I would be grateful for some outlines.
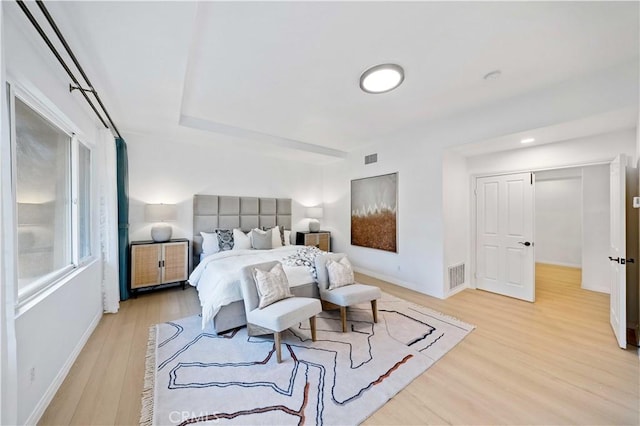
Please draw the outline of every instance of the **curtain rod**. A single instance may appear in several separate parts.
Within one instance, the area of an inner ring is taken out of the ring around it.
[[[28,9],[23,0],[16,0],[19,6],[52,52],[60,64],[77,87],[105,128],[109,128],[109,126],[105,121],[91,100],[86,94],[87,90],[93,94],[110,122],[113,130],[120,139],[121,136],[118,130],[82,68],[49,13],[44,5],[41,1],[37,1],[38,5],[47,19],[53,29],[86,82],[92,88],[83,90],[81,85],[67,65],[49,38]],[[73,90],[73,86],[70,86],[70,90]]]
[[[36,2],[39,7],[61,42],[75,65],[84,79],[91,89],[92,92],[111,125],[118,137],[122,137],[121,136],[116,126],[100,98],[97,92],[84,71],[76,57],[69,46],[55,22],[49,13],[42,0],[36,0]]]

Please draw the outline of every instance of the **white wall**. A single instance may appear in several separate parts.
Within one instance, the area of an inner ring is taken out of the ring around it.
[[[536,183],[535,190],[535,258],[536,262],[553,264],[580,268],[582,261],[582,185],[580,169],[569,169],[560,176],[554,171],[535,172]]]
[[[333,233],[332,249],[336,252],[346,252],[357,270],[432,295],[443,296],[443,265],[442,180],[442,154],[431,152],[428,145],[415,140],[415,144],[384,144],[373,149],[351,154],[347,160],[325,167],[324,180],[325,227]],[[350,245],[350,180],[383,174],[398,172],[398,203],[397,216],[398,252],[394,253]],[[364,166],[363,155],[378,152],[378,162]],[[407,145],[413,146],[409,151]]]
[[[589,163],[611,161],[617,154],[622,153],[633,156],[635,148],[635,129],[621,131],[555,143],[489,154],[476,156],[467,158],[468,171],[472,174],[483,174],[497,172],[511,172],[529,170],[538,170],[551,169],[570,166],[579,166]]]
[[[172,223],[174,238],[193,238],[192,195],[201,194],[292,198],[292,230],[308,230],[308,219],[304,218],[304,208],[322,203],[322,170],[320,166],[255,155],[234,153],[224,149],[217,149],[215,145],[210,145],[163,140],[141,135],[126,136],[129,158],[130,240],[149,240],[151,224],[144,222],[144,205],[148,203],[178,204],[178,220]]]
[[[364,148],[351,153],[346,160],[325,167],[324,173],[325,227],[334,233],[333,249],[348,253],[356,268],[373,275],[436,297],[445,297],[444,269],[456,259],[445,259],[444,249],[453,254],[469,252],[468,233],[464,243],[455,243],[460,237],[445,236],[445,222],[452,212],[443,210],[443,204],[450,202],[443,200],[443,163],[445,150],[450,147],[555,124],[638,104],[638,66],[634,62],[615,68],[604,70],[599,74],[573,80],[536,92],[501,100],[493,104],[408,128],[397,129],[389,134],[381,135]],[[382,174],[399,171],[398,234],[398,254],[390,253],[350,245],[350,220],[349,195],[351,179]],[[362,156],[378,152],[378,163],[364,166]],[[564,162],[576,161],[571,156],[581,157],[579,148],[564,156]],[[457,219],[461,225],[471,223],[467,213],[464,218]],[[365,102],[383,102],[385,97],[368,98]],[[539,162],[544,165],[554,160],[552,156]],[[607,151],[609,147],[601,148],[594,142],[597,152]],[[453,181],[459,182],[460,176],[450,176]],[[489,169],[497,168],[494,163],[488,162]],[[508,161],[500,167],[510,167]]]
[[[12,424],[35,423],[54,394],[85,340],[94,328],[102,314],[101,291],[101,265],[97,260],[76,272],[72,276],[62,280],[32,302],[15,311],[14,304],[14,294],[10,294],[5,306],[10,306],[9,315],[16,315],[14,324],[15,346],[7,348],[17,359],[14,372],[19,380],[10,390],[5,388],[5,371],[2,375],[4,398],[6,390],[15,400],[10,407],[3,404],[2,424]],[[89,144],[97,142],[98,124],[90,109],[78,95],[69,93],[69,79],[20,11],[14,2],[2,2],[3,13],[2,28],[2,49],[6,63],[7,79],[15,85],[19,85],[73,123],[76,131]],[[98,196],[96,189],[98,184],[94,179],[92,183],[92,203],[94,207],[92,225],[93,253],[99,253],[98,218],[97,212]],[[11,253],[3,252],[6,268],[15,269],[15,247],[11,247]],[[14,233],[14,224],[5,222],[2,226]],[[95,155],[93,159],[94,167],[99,167],[102,159]],[[3,178],[3,194],[12,183]],[[11,142],[4,136],[1,142],[4,148]],[[94,168],[94,176],[99,175]]]
[[[100,282],[101,268],[99,262],[93,262],[86,268],[76,274],[63,285],[57,287],[42,301],[34,305],[16,318],[16,332],[18,369],[17,374],[18,390],[18,424],[30,423],[38,419],[33,417],[34,413],[42,414],[53,397],[102,315],[101,293],[92,284]],[[31,372],[32,368],[36,379],[31,382]]]
[[[10,237],[12,231],[6,224],[12,223],[13,205],[10,188],[3,184],[0,189],[0,348],[0,424],[8,424],[15,423],[17,402],[15,392],[17,381],[15,371],[16,360],[15,345],[15,328],[11,295],[14,291],[14,268],[8,268],[8,255],[13,248],[13,241]],[[0,182],[10,181],[11,177],[11,152],[9,144],[1,142],[9,139],[9,119],[6,101],[1,101],[7,98],[6,87],[3,83],[0,89]],[[4,82],[6,77],[5,67],[6,63],[4,49],[0,48],[0,82]],[[5,36],[0,24],[0,46],[4,45]],[[4,18],[3,8],[0,4],[0,23]]]
[[[469,236],[470,230],[470,199],[471,193],[470,180],[467,174],[466,158],[459,154],[447,150],[443,157],[443,190],[444,232],[446,236],[444,243],[444,265],[445,295],[449,294],[449,288],[447,268],[460,263],[465,263],[465,282],[460,287],[456,287],[456,291],[469,285],[471,272]],[[466,249],[459,249],[466,246]]]
[[[610,293],[609,282],[610,261],[608,260],[610,240],[610,181],[609,166],[605,164],[596,166],[584,167],[582,173],[582,189],[583,207],[582,211],[583,241],[582,264],[582,287],[589,290],[598,291],[606,293]]]

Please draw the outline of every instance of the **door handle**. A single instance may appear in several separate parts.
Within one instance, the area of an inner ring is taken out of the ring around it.
[[[526,242],[519,242],[517,243],[525,246],[528,247],[532,245],[532,243],[528,241],[524,241]]]
[[[620,258],[618,257],[619,258],[614,258],[610,256],[609,255],[609,260],[617,263],[620,263]]]

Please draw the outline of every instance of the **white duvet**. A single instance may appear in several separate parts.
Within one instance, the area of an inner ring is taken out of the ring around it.
[[[282,259],[295,253],[300,247],[292,245],[268,250],[233,250],[221,252],[205,257],[194,270],[189,277],[189,283],[197,288],[202,310],[202,321],[203,327],[216,316],[221,307],[243,299],[240,286],[240,269],[248,265]],[[291,287],[314,282],[311,272],[306,266],[283,266]]]

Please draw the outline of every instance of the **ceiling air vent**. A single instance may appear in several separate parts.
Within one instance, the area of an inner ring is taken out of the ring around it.
[[[365,165],[378,162],[377,161],[377,153],[373,153],[375,154],[366,155],[364,158],[364,163]]]

